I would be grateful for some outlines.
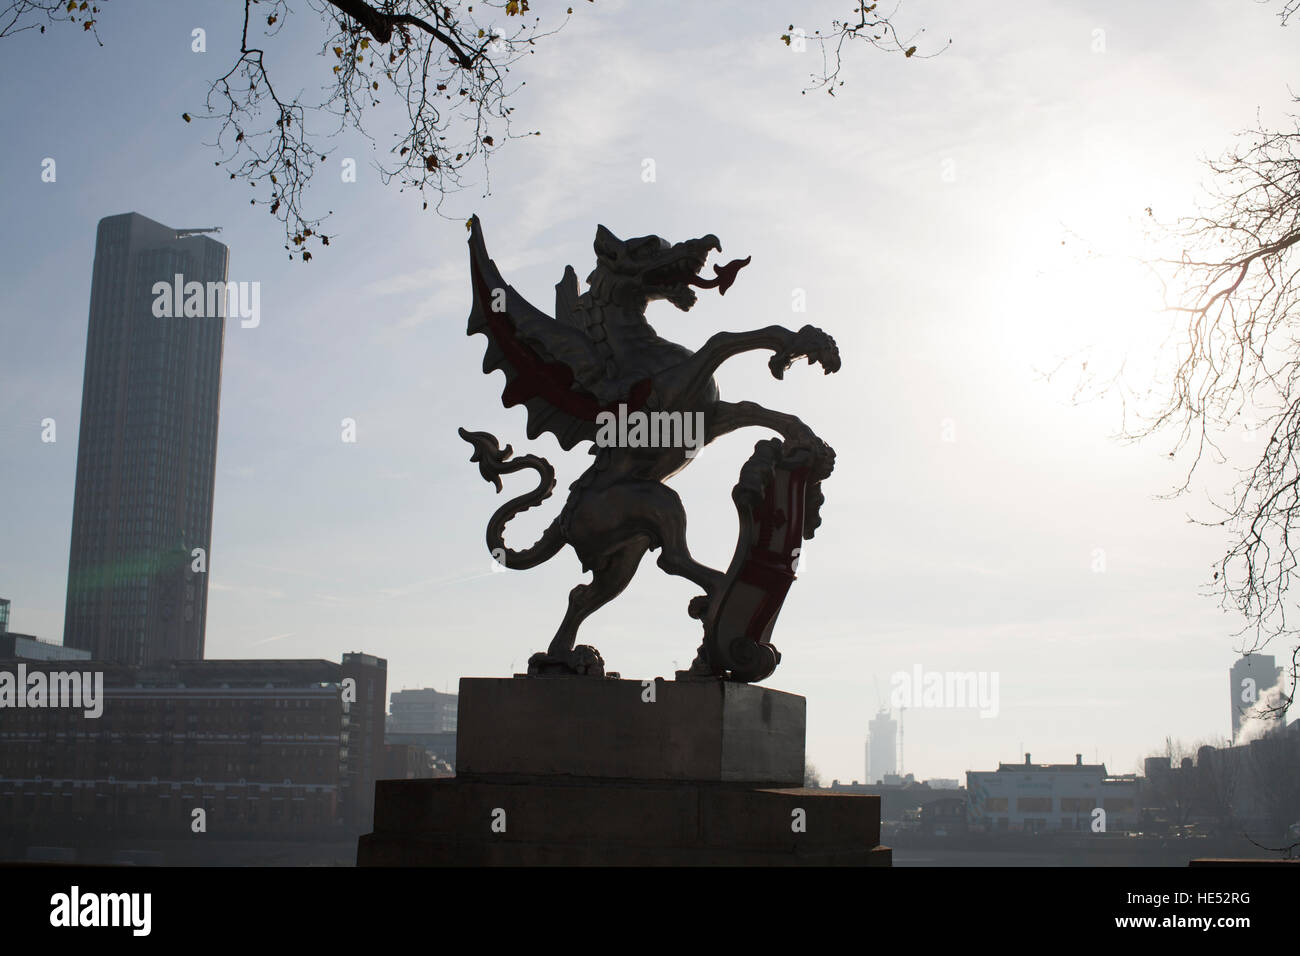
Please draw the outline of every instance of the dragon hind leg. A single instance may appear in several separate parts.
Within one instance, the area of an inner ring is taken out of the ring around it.
[[[593,569],[591,583],[577,585],[570,593],[567,611],[546,653],[533,655],[529,663],[529,673],[537,675],[570,674],[592,676],[604,676],[603,660],[595,648],[584,645],[575,646],[578,628],[586,618],[619,595],[629,584],[650,544],[649,537],[638,535],[610,556],[604,564]]]
[[[705,591],[702,604],[700,598],[692,599],[689,612],[692,617],[703,617],[702,609],[725,580],[725,574],[700,563],[693,558],[687,545],[684,524],[679,527],[675,525],[663,528],[662,549],[657,565],[667,573],[688,579]]]

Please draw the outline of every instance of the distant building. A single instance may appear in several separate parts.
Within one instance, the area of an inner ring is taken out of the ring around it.
[[[1104,809],[1107,832],[1133,830],[1138,822],[1140,781],[1137,775],[1109,775],[1104,764],[1085,764],[1080,753],[1073,764],[1032,764],[1030,754],[1026,754],[1024,764],[999,764],[997,771],[967,771],[968,820],[972,829],[992,831],[1017,831],[1032,832],[1092,829],[1095,808]]]
[[[203,657],[224,328],[223,311],[210,290],[226,288],[228,248],[217,241],[130,213],[103,218],[98,225],[90,298],[65,615],[64,646],[88,650],[95,659],[139,666],[167,660],[199,660]],[[192,285],[197,291],[194,315],[186,304],[180,317],[160,317],[155,310],[159,285],[165,285],[169,316],[174,315],[173,300]],[[203,549],[202,565],[196,570],[195,548]]]
[[[1262,699],[1266,691],[1275,686],[1281,678],[1282,670],[1276,666],[1274,657],[1270,655],[1254,654],[1244,656],[1234,663],[1230,671],[1230,688],[1232,739],[1233,743],[1241,742],[1241,736],[1243,716],[1256,702]]]
[[[138,667],[103,661],[79,662],[75,670],[103,674],[103,715],[93,719],[77,708],[30,708],[5,710],[0,721],[0,840],[81,846],[119,837],[189,840],[194,809],[206,811],[207,832],[213,839],[345,839],[372,828],[374,781],[386,769],[383,735],[386,661],[366,654],[344,654],[341,664],[322,660],[240,660],[182,661]],[[0,672],[60,671],[60,663],[0,661]]]
[[[891,716],[889,710],[883,709],[869,722],[868,733],[866,779],[868,784],[879,783],[888,775],[893,775],[897,773],[898,722]]]
[[[89,651],[65,647],[42,640],[34,636],[8,632],[0,632],[0,660],[11,659],[20,659],[40,661],[77,660],[89,660],[91,656]]]
[[[919,829],[923,834],[952,837],[964,834],[968,831],[967,800],[965,795],[958,796],[946,795],[922,804],[919,811]]]
[[[424,748],[414,744],[384,744],[384,762],[378,779],[418,779],[429,778],[435,776],[432,762]]]
[[[457,728],[458,695],[439,692],[434,689],[427,688],[396,691],[390,695],[391,707],[386,729],[393,733],[414,733],[418,734],[455,733]]]
[[[881,820],[895,822],[918,819],[922,808],[934,800],[957,797],[965,804],[965,791],[934,790],[926,783],[917,782],[911,774],[903,776],[889,774],[882,783],[870,784],[851,783],[846,785],[835,779],[829,788],[832,792],[874,795],[881,798]]]
[[[8,659],[45,660],[86,660],[90,658],[90,652],[74,648],[70,648],[42,640],[36,636],[14,632],[9,629],[10,603],[9,599],[0,599],[0,660]]]
[[[436,775],[451,771],[455,767],[458,702],[458,695],[440,692],[430,688],[395,691],[391,696],[391,713],[386,722],[385,741],[391,745],[412,745],[422,748]]]
[[[1268,722],[1267,732],[1254,737],[1247,743],[1223,747],[1201,746],[1195,756],[1183,756],[1176,767],[1168,756],[1146,758],[1144,765],[1145,780],[1142,795],[1143,829],[1158,832],[1190,826],[1206,832],[1229,833],[1252,832],[1269,840],[1285,838],[1285,831],[1300,820],[1300,777],[1295,773],[1300,764],[1300,721],[1287,725],[1277,720]]]
[[[961,784],[959,780],[952,778],[931,778],[925,782],[933,789],[937,789],[956,790],[961,788]]]

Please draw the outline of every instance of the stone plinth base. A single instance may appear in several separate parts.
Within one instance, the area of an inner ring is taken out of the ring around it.
[[[358,866],[485,865],[891,865],[891,850],[879,845],[880,798],[803,789],[770,789],[721,784],[660,781],[560,780],[541,778],[490,779],[380,780],[376,786],[375,830],[359,840]]]
[[[651,681],[581,678],[465,678],[460,681],[456,772],[463,777],[508,774],[631,780],[674,780],[701,783],[743,783],[763,786],[796,787],[803,785],[806,700],[799,696],[749,684],[715,681]]]

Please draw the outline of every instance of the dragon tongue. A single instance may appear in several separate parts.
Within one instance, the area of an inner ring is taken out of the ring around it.
[[[701,288],[718,288],[720,295],[725,295],[726,290],[733,284],[739,270],[750,262],[752,257],[747,257],[743,259],[735,259],[723,266],[714,265],[713,268],[717,278],[707,279],[697,276],[693,276],[687,279],[687,284]]]

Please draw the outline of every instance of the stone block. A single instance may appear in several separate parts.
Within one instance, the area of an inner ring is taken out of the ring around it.
[[[806,701],[802,697],[756,685],[716,681],[652,681],[574,678],[463,678],[460,683],[457,741],[457,774],[463,776],[529,775],[648,781],[669,780],[797,787],[803,784]]]

